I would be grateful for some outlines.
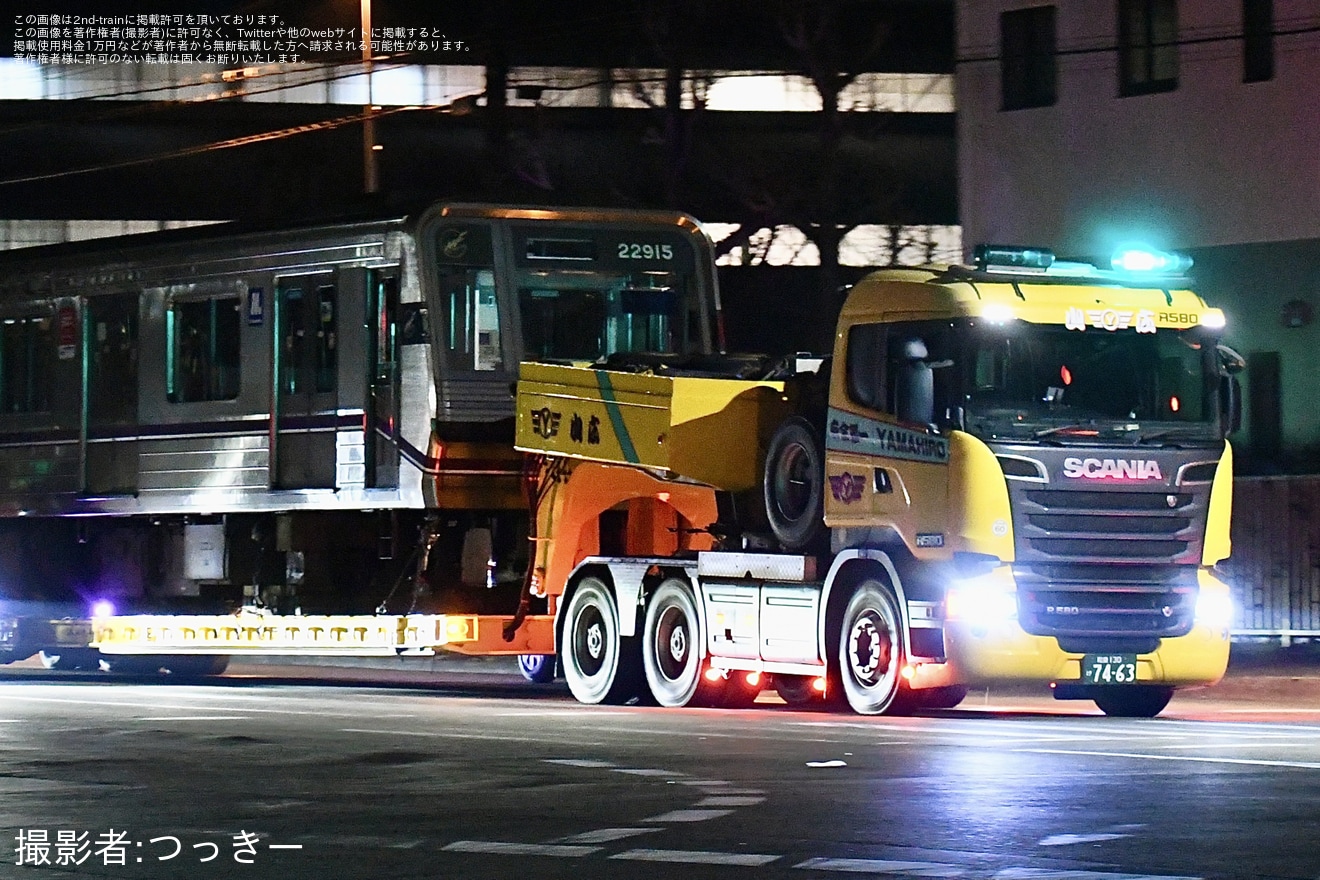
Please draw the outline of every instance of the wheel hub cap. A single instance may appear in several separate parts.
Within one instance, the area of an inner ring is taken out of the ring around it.
[[[599,659],[602,657],[604,648],[604,637],[601,625],[598,623],[594,623],[587,628],[586,639],[586,644],[589,656],[594,659]]]
[[[863,617],[855,623],[850,633],[849,652],[850,662],[854,673],[859,680],[872,685],[883,674],[886,663],[885,653],[882,648],[885,639],[871,617]]]

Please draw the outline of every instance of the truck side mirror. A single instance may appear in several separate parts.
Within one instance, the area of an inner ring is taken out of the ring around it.
[[[1230,435],[1238,431],[1241,426],[1242,395],[1240,383],[1236,376],[1246,367],[1245,358],[1230,347],[1221,343],[1216,346],[1216,353],[1219,359],[1221,379],[1220,386],[1221,410],[1226,428],[1226,434]]]
[[[906,341],[900,349],[902,360],[899,367],[899,396],[896,414],[900,420],[925,425],[930,424],[934,418],[934,386],[932,365],[927,362],[928,350],[923,340],[911,339]]]
[[[1235,375],[1227,375],[1221,378],[1221,404],[1227,436],[1236,433],[1241,427],[1241,384]]]

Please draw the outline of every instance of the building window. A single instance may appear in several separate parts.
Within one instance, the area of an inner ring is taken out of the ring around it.
[[[1002,110],[1012,110],[1034,107],[1051,106],[1056,103],[1056,39],[1054,6],[1041,6],[1010,11],[1001,14],[1001,72]]]
[[[1124,96],[1147,94],[1175,90],[1178,81],[1177,9],[1175,0],[1119,0],[1119,58],[1120,94]]]
[[[1274,73],[1273,16],[1273,0],[1244,0],[1243,7],[1244,74],[1243,81],[1248,83],[1272,80]]]

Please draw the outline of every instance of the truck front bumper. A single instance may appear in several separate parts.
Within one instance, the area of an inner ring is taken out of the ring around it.
[[[1055,637],[1028,634],[1018,622],[1011,568],[1007,564],[977,579],[977,583],[952,589],[944,623],[945,664],[938,676],[950,682],[974,685],[1009,681],[1068,684],[1081,684],[1083,654],[1064,651]],[[1228,586],[1205,567],[1198,572],[1199,591],[1196,620],[1187,635],[1161,639],[1156,650],[1136,656],[1137,683],[1188,687],[1212,685],[1221,679],[1227,667],[1230,643],[1231,605]]]

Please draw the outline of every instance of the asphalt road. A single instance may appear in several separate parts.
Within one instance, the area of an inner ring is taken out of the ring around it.
[[[1161,719],[1102,718],[1088,703],[1059,703],[1022,693],[974,694],[961,709],[898,720],[793,710],[764,701],[746,711],[578,706],[561,686],[525,686],[499,661],[421,670],[239,666],[211,685],[112,679],[95,675],[54,676],[29,667],[0,674],[0,855],[0,878],[104,877],[399,878],[769,878],[922,877],[1012,880],[1132,880],[1145,877],[1312,878],[1320,877],[1320,678],[1307,671],[1266,669],[1230,680],[1222,690],[1178,696]]]

